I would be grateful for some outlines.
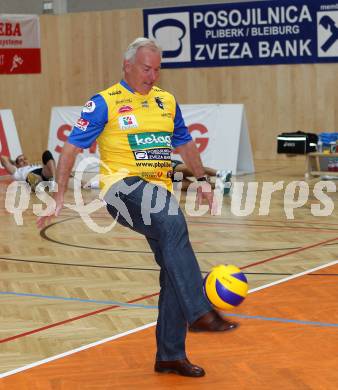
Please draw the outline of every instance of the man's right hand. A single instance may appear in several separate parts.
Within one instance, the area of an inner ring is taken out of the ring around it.
[[[63,207],[64,202],[63,200],[63,196],[62,198],[58,196],[58,193],[56,193],[55,198],[55,209],[51,210],[49,214],[44,216],[38,217],[37,222],[37,226],[40,230],[44,228],[45,226],[50,224],[52,218],[57,217],[59,216]]]
[[[55,206],[54,210],[51,210],[48,215],[39,217],[37,220],[37,225],[39,229],[42,229],[45,225],[50,223],[51,219],[54,217],[58,217],[63,207],[64,203],[64,193],[66,192],[68,180],[77,155],[82,149],[66,142],[65,141],[58,163],[56,175],[57,187],[57,191],[54,196],[55,202]]]

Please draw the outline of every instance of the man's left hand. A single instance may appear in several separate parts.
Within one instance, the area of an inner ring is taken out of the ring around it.
[[[206,181],[202,181],[204,182],[199,182],[199,185],[197,189],[197,199],[198,205],[202,204],[204,199],[207,201],[211,215],[216,215],[218,207],[216,198],[214,195],[214,191],[213,191],[210,183]]]

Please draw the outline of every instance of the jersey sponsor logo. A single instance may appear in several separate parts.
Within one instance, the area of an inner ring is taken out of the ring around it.
[[[161,116],[163,117],[172,118],[172,114],[168,112],[164,113],[162,113]]]
[[[162,177],[163,176],[163,172],[161,171],[153,171],[149,172],[148,171],[144,172],[141,172],[140,174],[142,178],[149,179],[158,179]]]
[[[96,107],[96,105],[94,101],[90,100],[91,101],[87,101],[84,106],[82,111],[85,113],[90,113],[94,111]]]
[[[77,128],[83,131],[87,131],[86,130],[90,122],[88,120],[81,118],[79,118],[76,123],[75,126]]]
[[[138,127],[138,124],[134,115],[129,115],[125,116],[122,116],[118,118],[119,122],[119,125],[122,130],[124,130]]]
[[[160,109],[164,110],[164,106],[163,103],[162,98],[158,97],[155,97],[155,101]]]
[[[112,96],[119,95],[123,92],[120,90],[116,90],[118,91],[114,91],[108,92],[108,95]]]
[[[157,149],[138,150],[133,152],[134,154],[135,160],[155,160],[159,161],[160,160],[170,160],[171,162],[171,148],[155,148]]]
[[[127,106],[123,106],[119,108],[118,113],[122,114],[123,113],[129,112],[133,110],[131,106],[125,105]]]
[[[128,134],[128,138],[129,144],[132,150],[142,149],[155,148],[171,148],[171,133],[167,132],[158,132],[154,133],[150,132],[144,132],[146,133],[134,134]]]
[[[147,151],[135,151],[134,154],[136,160],[144,160],[148,159],[148,156]]]
[[[124,99],[116,100],[116,105],[130,103],[132,103],[132,99],[130,98],[126,98]]]
[[[145,101],[141,102],[142,109],[143,108],[149,108],[149,104],[148,101]]]

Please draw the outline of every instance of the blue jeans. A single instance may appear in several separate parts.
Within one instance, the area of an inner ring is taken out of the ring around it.
[[[186,358],[185,345],[187,326],[212,309],[203,292],[203,281],[198,263],[190,243],[186,222],[174,195],[160,187],[151,184],[137,177],[129,177],[112,186],[105,197],[109,213],[121,224],[145,236],[155,256],[156,261],[160,267],[160,282],[159,311],[156,330],[157,349],[156,360],[163,361],[177,360]]]

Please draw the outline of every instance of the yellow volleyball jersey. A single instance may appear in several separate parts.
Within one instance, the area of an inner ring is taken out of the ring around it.
[[[180,109],[173,95],[157,87],[153,87],[148,95],[142,95],[132,90],[126,82],[122,81],[96,95],[84,106],[81,115],[68,139],[70,143],[82,148],[88,148],[96,138],[98,144],[101,161],[100,168],[100,184],[107,191],[111,185],[125,177],[136,176],[148,181],[165,186],[168,190],[172,189],[171,149],[190,141],[191,137],[182,117]]]
[[[172,95],[158,88],[153,88],[148,95],[141,95],[137,93],[133,93],[119,84],[117,84],[100,93],[108,106],[108,121],[97,140],[101,159],[104,163],[101,168],[102,181],[109,185],[123,177],[132,176],[138,176],[148,181],[163,183],[167,188],[171,188],[171,138],[174,130],[175,100]]]

